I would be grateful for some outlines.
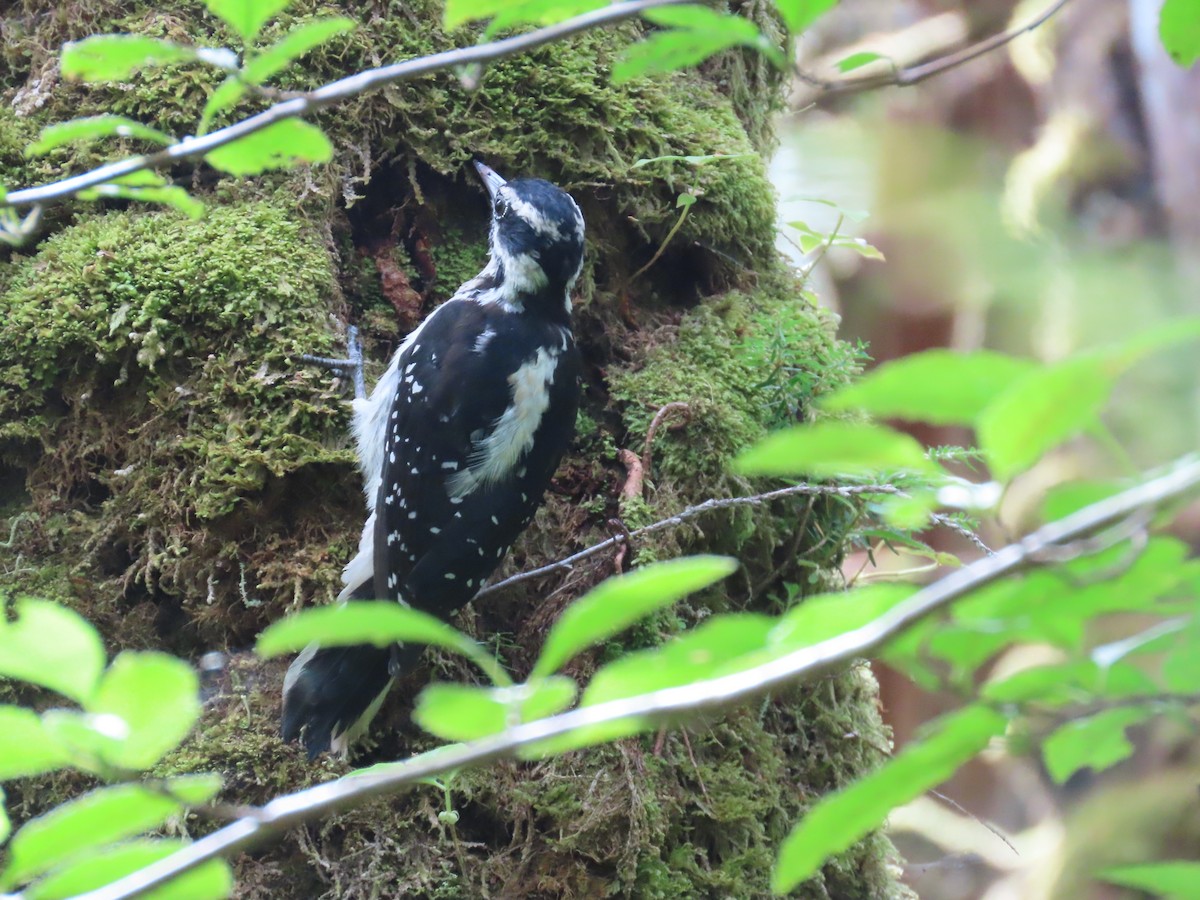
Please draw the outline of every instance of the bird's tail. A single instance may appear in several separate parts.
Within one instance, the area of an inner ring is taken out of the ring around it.
[[[366,728],[386,696],[400,667],[419,654],[420,647],[380,647],[365,645],[320,648],[314,643],[296,658],[285,677],[283,695],[282,735],[285,741],[301,739],[310,759],[327,750],[345,753],[349,746]]]

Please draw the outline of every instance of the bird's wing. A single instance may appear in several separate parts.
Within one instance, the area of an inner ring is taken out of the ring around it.
[[[399,361],[397,389],[388,420],[380,490],[376,503],[374,570],[376,594],[436,612],[447,612],[471,599],[532,515],[573,431],[579,362],[569,336],[527,322],[525,317],[469,301],[451,301],[430,318]]]

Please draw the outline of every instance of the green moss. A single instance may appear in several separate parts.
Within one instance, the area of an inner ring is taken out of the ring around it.
[[[343,445],[345,415],[328,388],[328,375],[297,363],[296,353],[332,350],[328,314],[333,278],[326,250],[278,206],[253,204],[220,209],[198,224],[171,214],[114,213],[90,217],[43,242],[36,255],[16,263],[2,299],[9,324],[0,339],[0,460],[27,470],[33,508],[53,512],[83,505],[90,512],[63,530],[63,543],[82,540],[102,570],[146,591],[182,595],[202,606],[216,588],[240,590],[248,565],[255,599],[292,600],[302,570],[261,553],[283,549],[281,527],[258,535],[258,566],[237,546],[248,532],[241,517],[273,508],[283,512],[297,500],[287,497],[287,483],[308,467],[339,467],[348,472],[353,459]]]

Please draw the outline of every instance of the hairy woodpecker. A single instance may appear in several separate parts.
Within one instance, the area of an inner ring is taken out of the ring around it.
[[[585,222],[570,195],[543,179],[506,180],[478,161],[474,163],[492,199],[489,263],[405,338],[369,398],[354,400],[353,426],[369,512],[356,556],[345,566],[340,599],[387,598],[445,617],[473,598],[533,516],[574,432],[581,365],[570,327],[570,293],[582,266]],[[369,723],[398,673],[415,660],[422,648],[361,646],[321,648],[313,644],[294,661],[285,677],[282,731],[285,740],[301,738],[311,758],[330,748],[343,753]]]

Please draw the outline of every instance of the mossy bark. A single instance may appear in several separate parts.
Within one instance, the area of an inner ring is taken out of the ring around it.
[[[345,771],[335,760],[310,764],[276,737],[280,670],[244,652],[262,626],[293,609],[330,600],[361,523],[362,497],[347,438],[346,385],[296,360],[299,352],[335,353],[348,323],[359,324],[377,366],[406,332],[484,262],[486,206],[465,165],[477,153],[503,173],[548,177],[577,196],[589,226],[588,258],[576,302],[576,330],[588,364],[579,437],[535,522],[505,564],[510,572],[560,557],[605,535],[614,516],[633,526],[706,499],[754,489],[724,465],[737,450],[802,413],[813,396],[847,378],[856,358],[773,251],[773,194],[763,172],[778,84],[757,55],[731,53],[696,71],[612,86],[608,68],[639,25],[581,36],[490,67],[473,92],[448,75],[388,88],[320,116],[340,153],[331,166],[244,182],[219,180],[201,166],[174,172],[209,205],[203,222],[141,208],[56,207],[44,239],[0,264],[0,505],[14,532],[0,552],[0,588],[56,598],[98,623],[113,648],[158,646],[192,657],[217,647],[232,652],[228,667],[211,677],[203,726],[164,769],[222,771],[229,800],[249,804]],[[270,850],[237,861],[245,896],[762,897],[778,842],[813,800],[876,765],[888,742],[869,671],[857,667],[810,688],[789,691],[715,721],[536,764],[511,763],[459,774],[448,787],[458,825],[438,821],[446,797],[429,787],[304,828]],[[231,39],[194,5],[139,10],[97,0],[67,14],[52,4],[31,0],[4,14],[0,181],[18,187],[91,165],[116,147],[70,147],[30,161],[20,151],[43,124],[100,111],[119,112],[181,134],[190,130],[216,77],[181,68],[149,73],[133,84],[86,87],[60,82],[48,47],[97,31],[128,30],[220,45]],[[827,577],[850,516],[839,504],[787,503],[717,515],[636,548],[637,560],[705,550],[738,555],[741,576],[634,629],[620,647],[649,646],[717,610],[778,609]],[[304,88],[352,70],[449,47],[434,2],[353,6],[364,26],[307,59],[282,86]],[[468,606],[457,624],[494,644],[517,673],[526,672],[547,625],[571,598],[613,571],[612,558]],[[797,897],[898,898],[887,841],[875,835],[830,863]],[[377,724],[378,743],[358,761],[398,757],[433,745],[408,720],[412,697],[430,677],[471,679],[455,660],[434,655],[406,680]],[[688,404],[687,422],[658,430],[642,496],[618,501],[625,475],[616,448],[642,449],[653,413],[670,401]],[[60,778],[49,791],[14,784],[8,795],[19,820],[79,786]],[[270,28],[267,37],[335,6],[307,3]],[[616,646],[578,662],[572,674],[584,679]],[[772,30],[765,3],[747,2],[741,10]],[[678,195],[697,196],[682,223]],[[678,157],[723,155],[699,166]]]

